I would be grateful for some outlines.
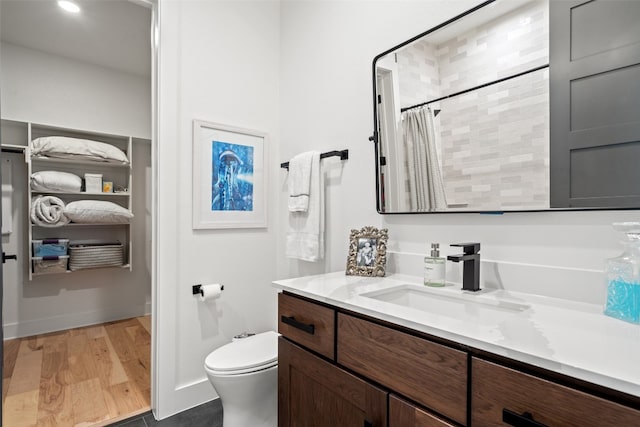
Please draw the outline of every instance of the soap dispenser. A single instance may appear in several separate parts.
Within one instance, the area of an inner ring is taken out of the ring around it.
[[[445,286],[445,279],[446,259],[441,257],[440,256],[438,243],[432,243],[430,256],[424,257],[424,286],[441,287]]]
[[[626,233],[626,239],[622,242],[626,249],[620,256],[607,260],[606,265],[607,294],[604,311],[606,315],[640,325],[640,222],[635,222],[613,223],[614,230]]]

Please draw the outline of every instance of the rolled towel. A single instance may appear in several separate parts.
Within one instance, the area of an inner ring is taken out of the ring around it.
[[[31,219],[34,224],[45,227],[57,227],[68,224],[70,222],[64,213],[65,203],[60,199],[53,196],[40,196],[33,199],[30,214]]]

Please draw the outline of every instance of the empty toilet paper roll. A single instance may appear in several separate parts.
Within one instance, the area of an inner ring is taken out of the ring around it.
[[[200,291],[200,301],[208,301],[218,299],[221,295],[222,290],[222,286],[217,283],[212,284],[205,284],[201,286]]]

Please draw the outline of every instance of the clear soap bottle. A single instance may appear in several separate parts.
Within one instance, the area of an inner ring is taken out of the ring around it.
[[[625,222],[623,223],[614,223],[613,228],[626,234],[626,239],[622,242],[625,247],[624,252],[618,257],[607,260],[605,269],[607,284],[607,292],[604,313],[609,316],[640,325],[640,222]]]
[[[430,256],[424,257],[424,286],[441,287],[445,286],[445,279],[446,259],[440,256],[438,243],[432,243]]]

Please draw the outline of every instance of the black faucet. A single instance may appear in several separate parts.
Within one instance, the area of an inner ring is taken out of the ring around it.
[[[463,261],[463,285],[462,290],[473,291],[479,291],[480,289],[479,281],[480,275],[480,254],[478,253],[480,249],[480,243],[459,243],[455,244],[451,244],[452,247],[462,247],[464,254],[452,255],[447,256],[447,259],[454,262],[458,262]]]

